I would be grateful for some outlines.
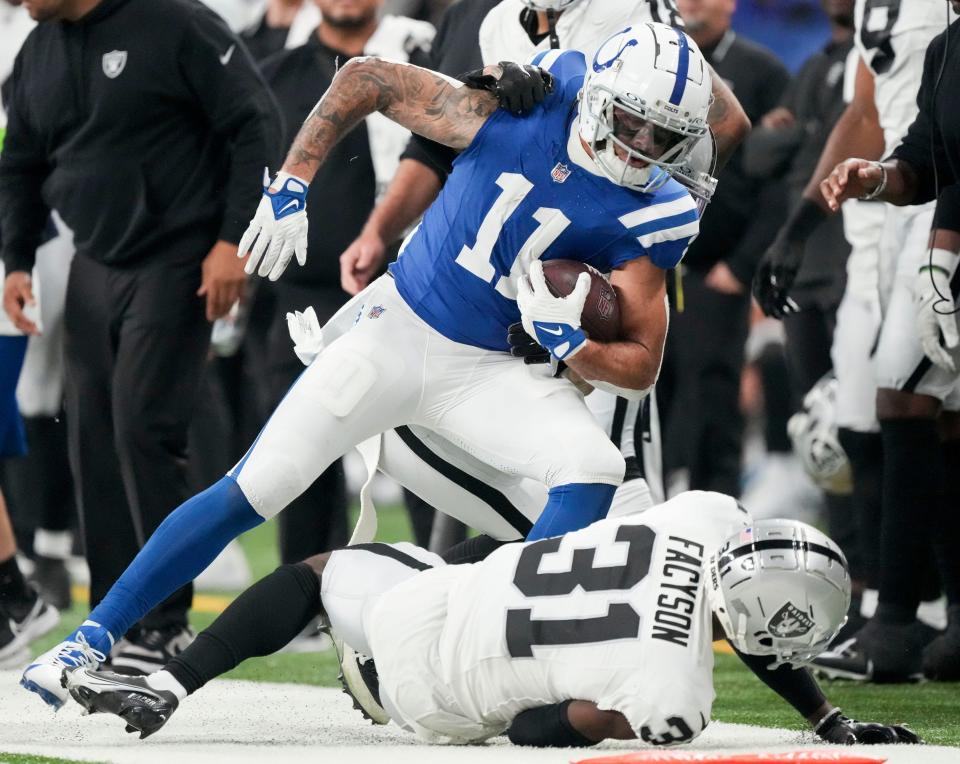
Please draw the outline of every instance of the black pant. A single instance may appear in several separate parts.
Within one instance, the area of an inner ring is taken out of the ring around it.
[[[76,483],[77,502],[91,579],[91,608],[98,603],[167,514],[188,498],[186,465],[187,430],[196,400],[202,366],[209,342],[210,328],[204,317],[204,301],[195,294],[201,282],[200,264],[166,265],[159,254],[156,261],[130,268],[107,267],[80,255],[74,258],[68,282],[65,311],[65,361],[70,460]],[[140,622],[146,629],[185,623],[193,592],[189,584],[159,605]]]
[[[281,512],[278,519],[280,554],[282,563],[297,563],[315,554],[344,546],[348,540],[346,487],[342,461],[338,459],[328,467],[304,493]],[[340,290],[320,289],[281,282],[267,289],[259,288],[257,299],[272,300],[271,321],[267,336],[265,377],[263,383],[269,397],[269,410],[273,410],[281,401],[290,387],[303,372],[304,367],[293,351],[285,317],[286,313],[313,305],[322,325],[339,307],[346,296]]]
[[[783,322],[786,335],[786,353],[796,408],[800,407],[804,396],[832,367],[830,352],[835,324],[835,307],[826,309],[813,304],[784,318]],[[851,496],[824,493],[829,535],[840,546],[848,560],[852,576],[855,580],[864,581],[870,577],[869,551],[865,558],[861,551],[865,541],[858,526],[858,519]]]
[[[833,367],[830,352],[835,324],[835,310],[824,310],[813,306],[789,315],[782,320],[786,335],[786,352],[797,409],[806,393]]]
[[[687,467],[690,475],[689,488],[696,490],[711,490],[739,496],[743,429],[743,418],[739,405],[739,391],[748,327],[750,294],[729,295],[718,292],[705,285],[703,274],[690,270],[683,278],[685,310],[681,313],[672,308],[663,375],[657,385],[661,413],[665,418],[665,472]]]

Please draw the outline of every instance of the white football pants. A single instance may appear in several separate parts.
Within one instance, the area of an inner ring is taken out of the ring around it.
[[[625,460],[587,410],[581,395],[570,382],[550,376],[548,370],[525,365],[505,353],[489,351],[448,340],[421,320],[401,298],[391,277],[383,276],[354,298],[331,321],[333,338],[291,388],[243,459],[230,472],[258,514],[269,519],[305,490],[329,464],[365,439],[403,425],[416,425],[437,434],[481,462],[504,473],[526,477],[551,487],[572,483],[602,483],[619,486],[624,474]],[[355,321],[349,329],[342,328],[352,313]]]

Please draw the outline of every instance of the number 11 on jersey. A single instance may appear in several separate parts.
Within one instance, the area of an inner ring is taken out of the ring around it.
[[[495,184],[502,190],[481,223],[473,247],[464,245],[456,259],[457,264],[487,283],[492,283],[497,271],[492,262],[493,251],[506,223],[533,188],[533,184],[521,174],[505,172],[499,175]],[[508,299],[516,299],[518,279],[529,269],[530,262],[539,258],[570,224],[570,220],[559,210],[540,206],[533,214],[538,226],[514,255],[509,274],[500,276],[495,286],[496,290]]]

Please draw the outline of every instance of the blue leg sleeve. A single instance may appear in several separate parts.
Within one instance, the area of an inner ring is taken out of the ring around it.
[[[550,489],[548,501],[541,515],[527,536],[528,541],[556,536],[585,527],[606,516],[617,486],[602,483],[561,485]]]
[[[0,457],[9,457],[20,456],[26,453],[26,441],[24,427],[16,399],[16,389],[28,342],[28,336],[0,336]]]
[[[188,500],[168,516],[152,535],[132,562],[87,619],[100,626],[116,639],[120,637],[149,610],[187,582],[191,581],[207,567],[232,539],[263,522],[263,518],[255,512],[234,479],[228,476],[223,478],[205,491]],[[97,638],[103,644],[93,644],[96,649],[109,651],[109,645],[101,634],[87,634],[84,625],[85,636]]]

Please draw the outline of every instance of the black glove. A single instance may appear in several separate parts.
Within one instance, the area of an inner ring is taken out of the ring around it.
[[[496,96],[500,107],[514,114],[522,114],[531,110],[545,98],[554,89],[554,77],[548,72],[533,65],[522,65],[511,62],[501,62],[496,66],[472,71],[458,77],[470,88],[487,90]]]
[[[515,357],[523,358],[525,364],[544,364],[550,362],[550,353],[526,332],[521,322],[517,322],[508,326],[508,333],[507,337],[511,355]]]
[[[844,716],[839,708],[833,708],[815,727],[815,732],[822,739],[830,743],[840,745],[865,744],[869,745],[880,744],[919,744],[923,742],[917,734],[903,726],[855,721]]]
[[[788,295],[802,263],[806,241],[827,215],[815,202],[804,198],[793,212],[773,243],[763,255],[753,280],[753,294],[765,315],[779,319],[799,309],[796,304]]]

